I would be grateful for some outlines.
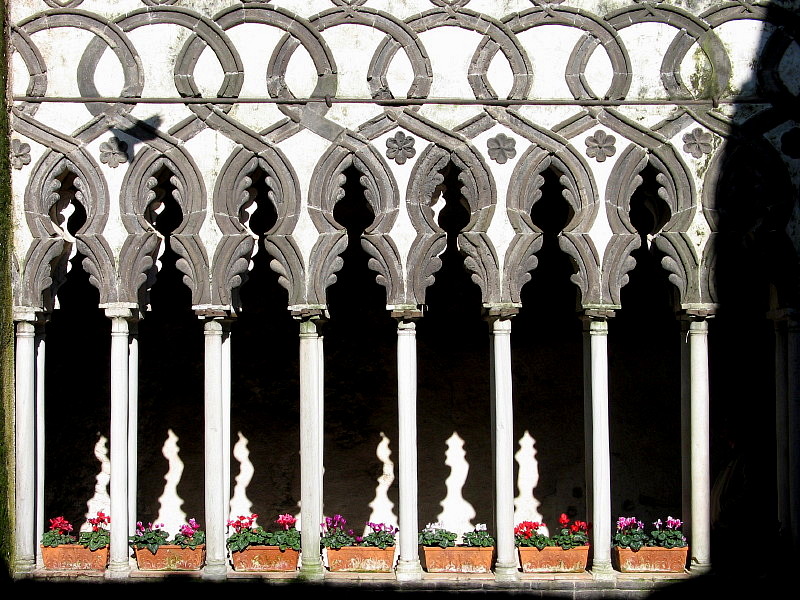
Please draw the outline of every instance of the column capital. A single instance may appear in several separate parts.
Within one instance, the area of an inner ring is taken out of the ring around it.
[[[798,311],[793,307],[783,307],[771,310],[766,313],[766,318],[775,322],[776,323],[781,322],[798,321]]]
[[[104,309],[105,316],[112,319],[117,318],[121,318],[127,320],[139,320],[139,311],[137,305],[121,304],[112,303],[114,304],[106,304],[99,307]]]
[[[490,322],[510,319],[517,315],[521,306],[522,305],[511,303],[496,303],[488,304],[489,303],[483,305],[483,318]]]
[[[423,317],[424,310],[422,305],[393,305],[388,307],[390,311],[390,316],[395,319],[401,322],[412,322]]]
[[[219,306],[203,305],[201,306],[193,306],[193,309],[198,319],[225,319],[229,320],[234,318],[234,313],[230,307],[224,306]]]
[[[678,319],[685,320],[693,321],[711,319],[716,315],[717,305],[698,305],[696,306],[687,307],[678,312]]]
[[[580,318],[585,321],[605,321],[615,316],[615,311],[617,307],[611,306],[585,306],[580,316]]]

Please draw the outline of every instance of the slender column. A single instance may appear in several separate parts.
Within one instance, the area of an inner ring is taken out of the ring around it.
[[[690,360],[690,387],[691,484],[691,511],[690,515],[692,527],[690,570],[697,573],[704,573],[710,569],[710,491],[709,400],[708,335],[708,322],[705,318],[690,321],[689,330]]]
[[[691,401],[691,385],[689,335],[689,320],[683,317],[680,321],[681,328],[680,333],[680,373],[681,379],[680,384],[681,402],[680,406],[681,412],[681,459],[682,491],[681,518],[683,522],[683,533],[691,540]]]
[[[417,379],[416,326],[413,320],[399,319],[397,333],[398,425],[399,527],[399,555],[396,571],[397,580],[419,580],[422,576],[418,545],[418,467],[417,444]]]
[[[39,320],[36,324],[35,346],[36,364],[36,387],[35,396],[36,412],[35,416],[36,424],[36,512],[35,520],[36,528],[35,534],[36,564],[42,566],[41,548],[37,541],[41,539],[44,532],[44,525],[45,517],[44,513],[45,435],[45,408],[44,403],[45,395],[45,353],[46,341],[45,320]]]
[[[225,524],[229,520],[231,496],[230,486],[231,474],[231,322],[226,320],[223,324],[221,375],[222,399],[222,432],[223,440],[222,447],[223,467],[224,505],[223,507]]]
[[[321,462],[319,441],[322,433],[320,398],[320,378],[319,373],[321,358],[319,347],[319,338],[316,322],[308,317],[300,321],[300,434],[301,456],[301,544],[302,548],[300,572],[301,577],[308,579],[321,579],[324,574],[320,551],[320,532],[322,495],[320,466]]]
[[[789,467],[789,435],[788,371],[787,367],[788,341],[787,322],[782,319],[774,319],[775,337],[775,392],[776,414],[776,459],[777,507],[780,535],[786,536],[790,535],[792,518],[790,506]]]
[[[138,367],[139,361],[138,338],[138,321],[132,320],[129,324],[128,355],[128,370],[129,376],[128,391],[128,534],[133,536],[138,517],[137,512],[138,466]]]
[[[205,452],[205,518],[206,540],[206,563],[203,576],[208,579],[223,579],[227,572],[225,537],[225,526],[223,458],[224,451],[223,440],[222,349],[223,325],[219,319],[209,318],[204,321],[204,333],[205,373],[204,382]]]
[[[789,320],[787,324],[787,362],[788,366],[787,379],[788,428],[787,435],[788,440],[789,510],[791,517],[790,528],[793,547],[796,552],[800,549],[800,321],[795,314]]]
[[[126,578],[129,571],[128,518],[128,456],[129,366],[129,335],[128,320],[131,310],[124,308],[106,309],[106,314],[111,320],[111,349],[110,404],[111,408],[110,441],[110,514],[111,518],[108,573],[111,578]]]
[[[35,326],[31,315],[30,320],[19,320],[16,324],[15,375],[15,518],[15,560],[14,569],[16,573],[26,573],[34,570],[36,555],[35,549],[36,463],[36,442],[35,399],[36,383]]]
[[[495,567],[495,576],[498,581],[513,581],[518,579],[517,561],[514,534],[514,454],[512,381],[510,337],[511,331],[511,318],[495,318],[490,320],[492,327],[493,414],[495,448],[496,542],[497,557]]]
[[[590,316],[585,319],[585,326],[588,331],[588,341],[589,369],[591,393],[591,414],[584,417],[591,420],[591,436],[586,454],[591,456],[592,549],[592,575],[599,580],[613,578],[614,572],[611,563],[611,498],[609,426],[608,361],[607,343],[608,324],[605,316]]]
[[[324,513],[324,496],[323,492],[324,488],[324,336],[321,335],[321,322],[317,321],[317,328],[317,371],[318,377],[317,392],[318,423],[319,423],[317,440],[318,444],[318,460],[317,471],[319,474],[319,494],[318,492],[320,522],[322,521]]]

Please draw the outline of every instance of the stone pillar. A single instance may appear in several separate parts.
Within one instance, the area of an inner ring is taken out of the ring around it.
[[[689,320],[681,317],[680,324],[680,379],[681,455],[681,518],[683,522],[683,531],[687,538],[691,540],[691,400],[691,385],[689,335]]]
[[[392,314],[398,318],[397,341],[398,433],[399,541],[399,556],[396,569],[396,579],[404,581],[420,580],[422,576],[418,545],[418,466],[417,443],[417,379],[416,326],[413,316]]]
[[[231,493],[230,489],[231,473],[231,348],[231,320],[222,321],[223,328],[221,370],[222,402],[222,434],[223,440],[222,444],[224,500],[224,520],[226,524],[230,517],[230,511]]]
[[[108,576],[112,578],[126,578],[130,570],[128,536],[128,476],[129,471],[128,456],[129,384],[129,331],[128,320],[132,315],[131,309],[123,307],[107,307],[104,312],[111,321],[111,341],[110,360],[111,364],[110,385],[110,513],[111,517]]]
[[[35,316],[31,313],[21,317],[16,316],[15,381],[15,522],[15,554],[14,571],[18,574],[28,573],[35,568],[37,542],[35,521],[36,513],[36,383]]]
[[[590,414],[586,414],[584,418],[591,421],[591,427],[586,429],[588,436],[586,447],[586,454],[590,459],[592,546],[592,576],[597,579],[610,579],[615,576],[611,561],[611,531],[612,527],[611,506],[608,369],[607,337],[608,333],[608,320],[614,313],[610,310],[593,310],[585,312],[584,323],[584,355],[589,361],[588,369],[584,367],[584,374],[589,380],[590,399],[584,403],[590,408]]]
[[[321,406],[320,373],[322,358],[319,346],[320,340],[316,319],[310,317],[300,318],[300,431],[301,475],[301,552],[300,576],[305,579],[321,579],[324,574],[320,551],[320,524],[322,520],[322,475],[321,470],[320,441],[323,431],[320,416],[323,410]]]
[[[501,317],[490,316],[491,327],[492,387],[495,488],[496,553],[495,576],[498,581],[514,581],[518,579],[517,557],[514,534],[514,446],[511,353],[510,337],[512,313]]]
[[[46,342],[45,319],[39,319],[36,324],[35,344],[36,376],[35,407],[36,413],[36,511],[35,522],[36,526],[35,535],[36,561],[37,566],[42,565],[41,548],[38,542],[42,537],[45,530],[44,498],[45,486],[44,475],[45,449],[45,381]]]
[[[204,323],[204,366],[205,370],[204,383],[205,451],[205,519],[206,541],[206,563],[203,573],[204,578],[217,580],[225,578],[227,571],[225,504],[224,495],[225,491],[223,461],[224,449],[223,422],[222,357],[223,323],[220,318],[205,318]]]
[[[137,510],[138,470],[138,369],[139,361],[138,338],[138,321],[132,319],[129,323],[128,356],[129,373],[128,390],[128,511],[128,534],[133,536],[138,517]]]
[[[690,540],[690,571],[700,574],[710,570],[710,493],[711,489],[710,472],[709,416],[708,322],[706,319],[701,317],[692,320],[689,325],[690,377],[690,422],[691,511],[690,515],[692,536]]]

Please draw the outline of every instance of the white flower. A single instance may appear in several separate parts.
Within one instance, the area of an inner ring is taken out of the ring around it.
[[[487,526],[488,525],[479,523],[475,527],[475,531],[485,531],[487,530]]]

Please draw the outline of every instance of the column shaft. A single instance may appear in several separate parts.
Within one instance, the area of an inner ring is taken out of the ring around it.
[[[139,359],[138,336],[138,323],[134,321],[129,324],[128,362],[129,366],[128,425],[128,531],[130,536],[135,533],[135,526],[138,519],[137,510],[138,464],[138,369]]]
[[[398,463],[399,509],[399,549],[400,553],[396,570],[398,579],[405,580],[421,579],[422,570],[419,558],[418,539],[418,467],[417,444],[417,378],[416,331],[414,321],[402,321],[398,321],[397,339],[398,413],[398,445],[399,459]]]
[[[704,572],[710,568],[710,508],[709,411],[708,327],[708,320],[693,320],[689,327],[690,363],[691,427],[691,529],[690,550],[691,554],[690,567],[693,571]]]
[[[320,524],[322,520],[322,502],[320,442],[322,431],[320,399],[320,380],[319,373],[321,357],[319,346],[319,337],[316,325],[312,320],[305,319],[300,322],[300,432],[301,458],[301,542],[302,548],[300,572],[303,578],[316,579],[323,577],[323,566],[319,551],[320,545]]]
[[[129,335],[127,318],[116,313],[111,313],[111,358],[110,397],[111,413],[110,438],[110,517],[109,573],[113,577],[125,576],[129,570],[128,519],[128,436],[129,357],[128,353]]]
[[[204,323],[205,376],[204,381],[205,453],[205,497],[206,563],[203,576],[209,579],[223,579],[227,571],[227,558],[225,540],[226,527],[224,502],[223,435],[222,349],[223,326],[220,320],[208,319]]]
[[[591,415],[586,415],[591,421],[591,446],[587,450],[587,455],[591,455],[592,523],[592,547],[593,551],[592,568],[593,575],[598,578],[605,578],[613,576],[611,561],[611,493],[610,470],[609,415],[607,334],[609,325],[605,319],[590,319],[588,324],[591,397]]]
[[[788,432],[787,430],[788,458],[789,513],[791,516],[790,529],[794,551],[800,550],[800,322],[796,317],[789,320],[787,331],[787,361],[788,367],[787,376]]]
[[[776,414],[775,422],[776,428],[776,484],[778,521],[781,534],[788,534],[791,530],[792,515],[790,509],[789,464],[789,438],[788,431],[789,415],[788,392],[787,346],[788,338],[785,320],[775,320],[775,392]]]
[[[36,402],[35,393],[36,387],[35,364],[35,324],[30,321],[17,321],[16,328],[15,370],[15,460],[15,572],[28,572],[34,569],[36,552],[35,528],[36,502],[36,431],[35,410]]]
[[[493,370],[494,428],[495,449],[496,539],[497,557],[495,567],[496,578],[503,581],[516,580],[518,576],[514,531],[514,462],[513,411],[511,355],[510,335],[511,331],[511,319],[497,319],[492,321]]]
[[[36,324],[35,346],[36,362],[36,387],[35,398],[36,412],[35,416],[36,424],[36,501],[35,532],[36,564],[41,566],[41,549],[39,543],[45,530],[44,499],[45,483],[44,479],[45,447],[45,374],[46,344],[45,323],[41,321]]]
[[[691,360],[689,344],[689,322],[686,318],[681,320],[680,343],[680,395],[681,439],[681,518],[683,522],[683,533],[691,540],[691,400]]]

